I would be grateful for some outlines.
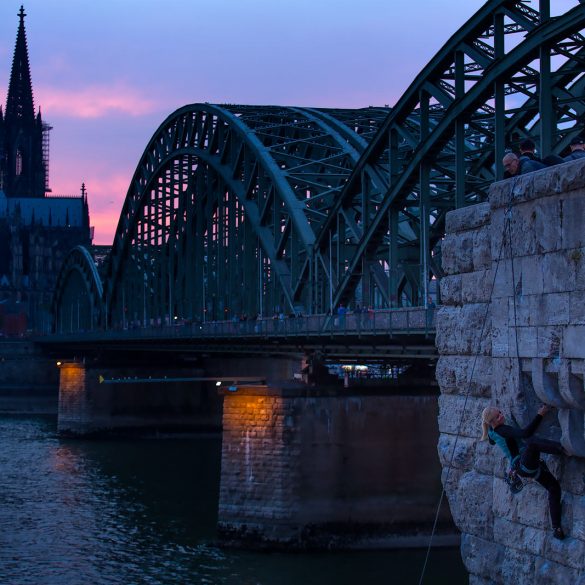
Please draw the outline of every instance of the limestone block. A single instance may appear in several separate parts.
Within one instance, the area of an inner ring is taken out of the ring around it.
[[[475,448],[476,457],[474,463],[474,469],[479,473],[492,477],[497,474],[502,475],[503,464],[501,451],[495,450],[491,444],[487,441],[478,441]]]
[[[468,304],[462,307],[443,307],[438,311],[436,329],[436,345],[440,354],[445,355],[461,354],[466,355],[488,355],[491,351],[491,324],[489,304]]]
[[[458,275],[445,276],[440,280],[441,302],[444,305],[462,305],[462,275],[456,274]],[[584,323],[585,321],[585,315],[584,317]],[[584,312],[585,314],[585,307]]]
[[[542,271],[545,276],[544,281],[543,292],[550,293],[571,291],[575,289],[576,285],[576,273],[577,265],[574,257],[570,252],[562,251],[549,253],[541,257],[541,261]]]
[[[506,412],[510,412],[512,405],[524,402],[524,396],[520,376],[520,366],[516,357],[499,357],[493,358],[493,373],[494,371],[492,391],[493,402],[500,405]]]
[[[576,292],[569,292],[569,317],[571,325],[581,325],[585,324],[585,294],[581,291]]]
[[[561,197],[550,197],[537,200],[531,205],[531,215],[534,221],[534,228],[536,243],[536,253],[540,254],[559,250],[563,247],[561,230],[559,228],[559,223],[554,219],[563,217],[563,202]]]
[[[453,210],[447,213],[445,226],[446,232],[450,234],[476,228],[490,222],[490,204],[485,202]]]
[[[489,225],[490,229],[490,253],[493,264],[510,256],[509,232],[508,227],[509,215],[505,209],[492,210],[492,217]]]
[[[537,340],[536,352],[533,351],[531,356],[528,351],[524,354],[527,357],[531,357],[536,354],[537,357],[546,358],[554,358],[560,356],[562,336],[562,328],[558,326],[550,326],[546,327],[538,327],[536,336]]]
[[[474,576],[479,579],[485,579],[487,583],[493,584],[495,569],[501,565],[504,557],[505,547],[497,544],[491,540],[464,533],[461,537],[461,552],[464,563],[468,571]],[[470,585],[473,582],[470,577]],[[479,584],[483,581],[475,581]]]
[[[492,219],[496,210],[507,207],[512,203],[519,200],[522,190],[522,185],[518,185],[518,179],[516,178],[497,182],[491,185],[489,191],[489,201],[492,213]],[[526,176],[524,176],[524,182],[526,182]]]
[[[555,562],[569,567],[578,571],[585,569],[585,544],[582,540],[571,538],[561,542],[554,538],[550,532],[547,539],[545,557]]]
[[[511,240],[513,255],[517,257],[527,256],[560,250],[562,244],[560,227],[559,222],[551,221],[551,218],[561,218],[561,200],[557,197],[512,205],[511,211],[503,210],[498,212],[499,217],[498,228],[494,226],[494,238],[499,238],[498,249],[501,245],[501,237],[507,242],[503,246],[509,250]],[[495,233],[496,228],[500,230],[499,234]]]
[[[501,583],[519,585],[534,585],[535,558],[532,554],[509,547],[504,550],[504,557],[501,565],[498,569],[497,574]]]
[[[459,234],[447,234],[444,238],[441,245],[442,257],[442,267],[446,275],[455,274],[473,271],[473,232],[463,232]]]
[[[536,482],[529,479],[524,480],[525,488],[515,496],[515,509],[511,519],[522,524],[545,532],[550,530],[550,524],[548,508],[548,498],[546,490]]]
[[[570,492],[576,496],[581,496],[585,495],[585,462],[582,458],[568,457],[565,461],[562,483],[563,489]],[[575,498],[573,504],[573,510],[575,518],[585,504],[585,500],[577,498]]]
[[[512,262],[508,259],[499,259],[501,260],[492,262],[492,271],[494,282],[492,297],[492,300],[504,297],[512,297],[514,294],[514,289],[512,285]],[[514,265],[515,273],[514,273],[516,280],[521,273],[517,270],[518,261]]]
[[[491,227],[489,224],[475,230],[473,236],[473,251],[472,253],[474,270],[484,270],[490,268],[492,263],[491,250]]]
[[[537,253],[536,234],[535,226],[536,212],[532,205],[525,205],[516,205],[512,207],[509,217],[509,223],[505,223],[504,229],[507,230],[508,236],[512,243],[513,256],[518,257],[533,255]]]
[[[466,472],[461,469],[453,467],[448,468],[443,468],[441,474],[441,481],[449,501],[450,507],[456,507],[460,495],[463,499],[466,495],[459,492],[459,485],[461,478]]]
[[[439,438],[438,447],[438,453],[440,462],[443,467],[451,466],[467,470],[471,469],[475,455],[475,447],[477,440],[473,438],[441,434]]]
[[[510,326],[531,326],[542,325],[543,323],[539,322],[539,312],[537,309],[542,300],[542,295],[529,295],[523,294],[508,298],[508,314],[503,314],[501,319],[507,319]]]
[[[480,397],[489,397],[491,393],[492,375],[492,362],[489,356],[441,356],[438,361],[435,372],[435,376],[442,392],[450,394],[458,392],[467,393],[471,396]]]
[[[496,516],[494,519],[493,533],[495,542],[506,546],[506,547],[529,553],[533,555],[543,555],[545,547],[545,531],[538,529],[502,518]]]
[[[578,539],[582,542],[585,542],[585,496],[581,495],[573,498],[573,519],[571,535],[573,538]]]
[[[562,349],[563,357],[568,358],[585,358],[585,345],[584,340],[585,330],[585,326],[581,325],[568,325],[563,330]]]
[[[562,247],[566,249],[569,248],[577,248],[585,246],[585,234],[583,227],[585,224],[585,199],[581,196],[573,193],[565,196],[562,202],[562,219],[560,232],[562,236]],[[552,215],[548,217],[559,217],[559,215]]]
[[[491,308],[491,316],[492,342],[491,353],[493,357],[507,357],[510,353],[511,344],[515,344],[515,340],[511,335],[511,322],[509,318],[509,307],[511,300],[507,297],[497,298],[492,299]]]
[[[517,295],[540,295],[545,291],[546,281],[548,276],[544,269],[541,255],[532,255],[519,258],[515,256],[510,260],[510,272],[513,272],[515,280],[515,289]]]
[[[502,518],[512,522],[518,516],[517,509],[520,494],[513,494],[505,482],[502,478],[494,478],[493,485],[493,509],[494,517]],[[507,468],[507,459],[503,466]]]
[[[575,290],[581,292],[585,291],[585,248],[575,248],[567,251],[569,261],[575,272]]]
[[[473,472],[463,473],[459,482],[458,490],[460,495],[455,506],[451,505],[451,511],[456,524],[462,532],[485,538],[491,538],[494,519],[492,509],[492,482],[491,478]]]
[[[512,354],[516,356],[516,350],[518,355],[521,357],[531,358],[537,355],[537,327],[518,327],[510,329],[513,337],[515,332],[517,336],[517,347],[514,339],[513,338]]]
[[[460,390],[457,382],[457,369],[461,368],[460,362],[463,358],[459,356],[440,356],[437,362],[435,370],[435,377],[442,393],[449,394],[457,393]]]
[[[565,325],[569,324],[570,314],[570,292],[564,292],[562,293],[555,293],[545,294],[534,297],[535,305],[534,310],[535,324],[540,326]]]
[[[579,572],[562,564],[556,563],[544,558],[536,558],[535,565],[534,583],[538,585],[544,585],[577,584],[579,580]]]
[[[454,435],[459,435],[479,439],[481,432],[481,413],[484,408],[489,405],[489,401],[484,399],[476,398],[466,400],[465,396],[449,395],[441,395],[439,398],[439,428],[440,432]]]
[[[487,270],[481,270],[464,274],[461,275],[461,299],[464,304],[473,303],[485,303],[490,301],[492,289],[492,275],[491,268]]]

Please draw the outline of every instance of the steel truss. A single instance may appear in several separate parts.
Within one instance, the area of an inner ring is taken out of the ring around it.
[[[184,320],[220,320],[236,316],[298,311],[312,312],[331,296],[328,273],[314,274],[314,243],[332,206],[371,137],[388,114],[388,110],[371,108],[350,112],[271,107],[196,105],[183,107],[164,121],[149,143],[139,163],[125,201],[106,274],[105,297],[108,301],[110,322],[117,326],[171,323]],[[307,279],[313,286],[300,286]]]
[[[501,161],[505,152],[529,136],[539,144],[541,155],[564,153],[571,138],[584,128],[585,43],[581,32],[585,27],[585,5],[578,3],[564,14],[551,17],[549,0],[540,0],[538,11],[519,0],[490,0],[448,42],[418,76],[393,109],[331,110],[283,107],[194,104],[178,109],[163,122],[145,149],[128,190],[106,270],[101,304],[102,326],[127,327],[190,321],[205,321],[282,312],[324,313],[341,303],[379,307],[426,304],[431,280],[441,278],[441,240],[447,211],[486,199],[489,185],[504,176]]]
[[[103,295],[102,283],[93,258],[84,246],[75,246],[66,257],[57,279],[55,292],[52,304],[52,313],[54,317],[54,332],[91,331],[100,328],[105,316],[102,303]]]
[[[507,148],[517,147],[522,138],[531,137],[539,144],[542,156],[564,152],[570,139],[583,129],[584,104],[583,99],[585,57],[582,31],[585,27],[585,6],[577,2],[574,8],[559,16],[551,17],[549,0],[541,0],[538,12],[522,1],[492,0],[476,13],[447,43],[415,80],[394,108],[356,166],[347,184],[331,210],[316,243],[317,253],[326,258],[330,239],[340,238],[334,259],[336,287],[332,304],[360,302],[380,306],[427,303],[430,280],[441,278],[440,246],[446,211],[486,199],[489,184],[504,176],[501,161]],[[337,226],[349,216],[356,216],[360,217],[356,236],[344,237]]]

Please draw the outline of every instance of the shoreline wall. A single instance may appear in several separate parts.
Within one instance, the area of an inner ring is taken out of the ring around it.
[[[445,274],[441,284],[443,306],[438,313],[436,342],[440,354],[436,374],[441,389],[438,450],[443,468],[443,480],[455,522],[462,533],[462,556],[470,575],[470,585],[504,584],[585,583],[585,439],[584,434],[585,384],[585,160],[560,165],[492,185],[488,202],[449,212],[442,250]],[[537,434],[559,440],[574,455],[570,457],[544,456],[552,472],[559,478],[563,492],[563,526],[568,537],[564,542],[553,539],[549,521],[546,490],[529,479],[522,493],[512,496],[503,478],[507,467],[499,449],[479,440],[481,410],[494,403],[522,426],[528,424],[542,402],[555,406],[557,410],[547,415]]]

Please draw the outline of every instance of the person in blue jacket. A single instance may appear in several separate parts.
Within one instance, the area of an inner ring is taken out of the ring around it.
[[[490,444],[497,444],[509,460],[511,467],[522,477],[534,479],[548,491],[549,509],[554,537],[561,540],[565,538],[561,523],[561,490],[559,482],[550,471],[545,462],[540,459],[540,453],[563,454],[564,450],[559,443],[534,437],[535,432],[546,414],[550,411],[551,407],[547,405],[543,405],[529,425],[524,428],[518,428],[506,424],[505,416],[500,409],[492,406],[485,408],[482,413],[482,440],[489,439]]]

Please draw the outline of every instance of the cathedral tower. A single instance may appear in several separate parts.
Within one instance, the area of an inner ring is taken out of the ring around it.
[[[40,110],[35,114],[27,44],[24,23],[25,12],[22,5],[19,12],[20,20],[15,47],[6,105],[4,115],[0,110],[0,188],[8,198],[15,197],[43,197],[48,188],[46,182],[48,153],[43,154],[43,133],[49,133],[50,127],[42,122]]]

